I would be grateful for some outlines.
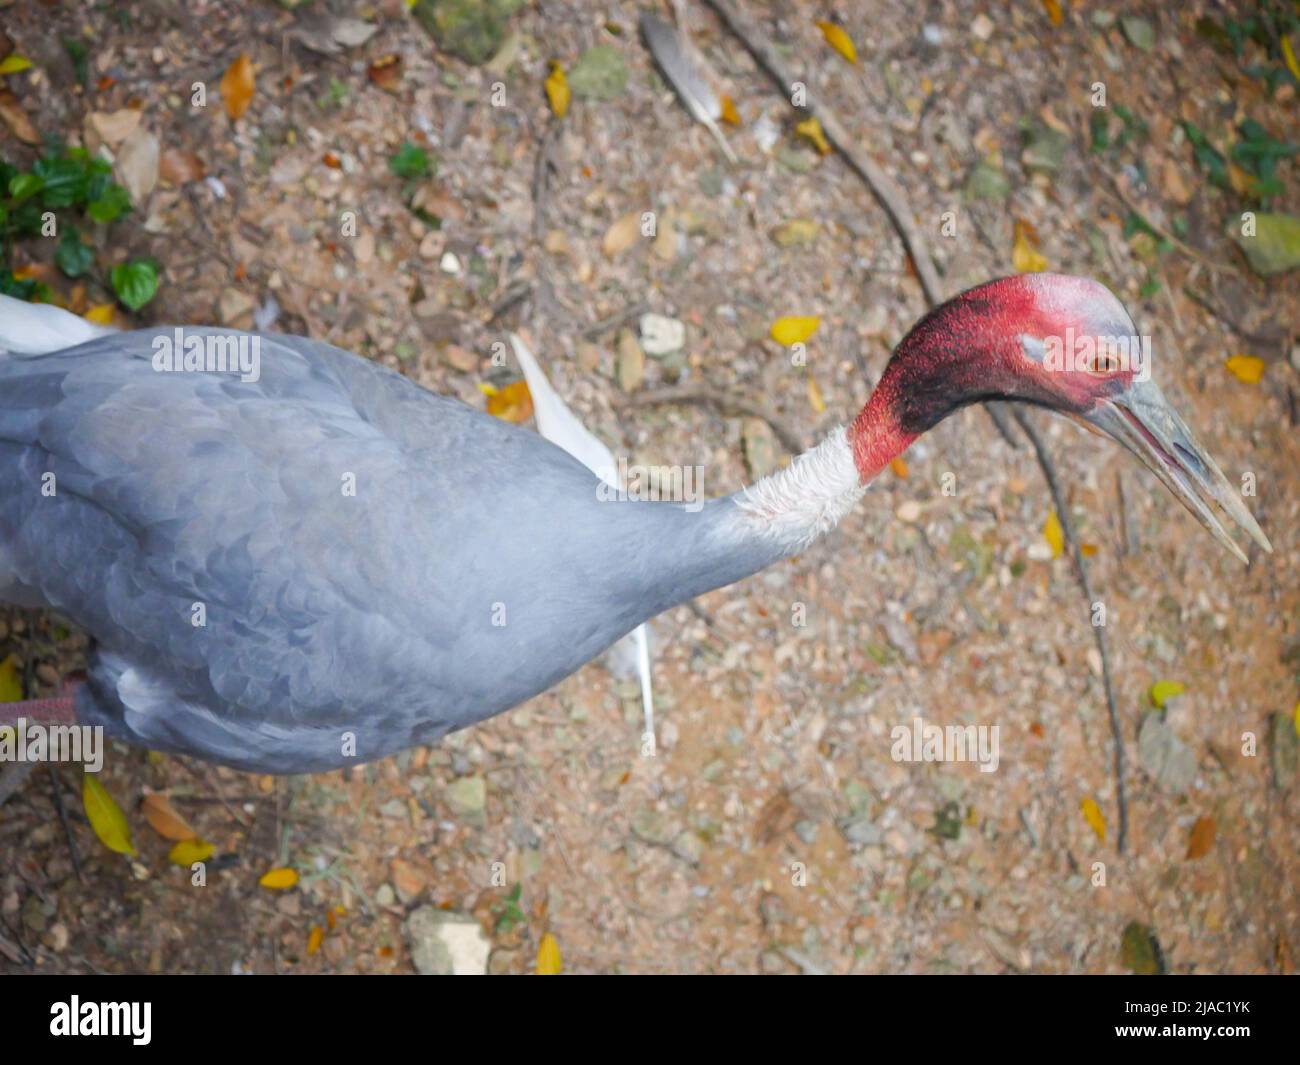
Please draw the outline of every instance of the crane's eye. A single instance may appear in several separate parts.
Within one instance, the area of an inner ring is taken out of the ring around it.
[[[1096,376],[1105,376],[1120,371],[1123,367],[1123,363],[1118,352],[1115,347],[1101,338],[1096,344],[1094,349],[1088,358],[1084,360],[1083,368],[1089,373]]]

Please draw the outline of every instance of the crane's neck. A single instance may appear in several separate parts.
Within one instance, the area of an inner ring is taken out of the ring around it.
[[[748,531],[781,547],[783,555],[797,553],[834,527],[858,502],[872,479],[920,435],[901,428],[890,388],[878,387],[854,422],[835,428],[819,445],[795,458],[787,468],[763,478],[733,498]]]

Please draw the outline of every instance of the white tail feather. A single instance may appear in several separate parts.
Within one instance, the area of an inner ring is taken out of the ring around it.
[[[41,355],[69,348],[114,332],[112,328],[98,325],[53,305],[32,303],[0,294],[0,351],[20,355]]]
[[[527,382],[540,435],[563,449],[581,462],[607,484],[619,489],[617,466],[611,451],[586,428],[555,391],[533,354],[517,335],[510,333],[509,338]],[[654,722],[648,634],[643,624],[633,631],[644,709],[646,735],[654,736]]]

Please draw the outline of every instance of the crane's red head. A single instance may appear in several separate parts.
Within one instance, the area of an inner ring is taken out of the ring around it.
[[[1221,542],[1246,561],[1208,505],[1214,502],[1268,551],[1270,544],[1235,491],[1150,378],[1150,339],[1141,337],[1124,307],[1104,285],[1086,278],[1048,274],[1022,274],[981,285],[930,311],[898,346],[873,395],[851,429],[855,461],[865,481],[924,432],[962,406],[990,400],[1018,401],[1050,408],[1118,441],[1148,466]]]

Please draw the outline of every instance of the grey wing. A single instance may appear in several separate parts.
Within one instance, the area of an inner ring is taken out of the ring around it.
[[[0,599],[56,607],[89,631],[98,642],[83,714],[135,741],[257,770],[304,771],[345,764],[343,732],[352,731],[360,759],[429,739],[513,704],[562,676],[636,622],[603,606],[618,599],[584,562],[583,544],[548,549],[540,534],[547,521],[585,525],[595,480],[579,463],[540,439],[419,388],[397,375],[328,346],[288,337],[261,337],[261,378],[249,383],[231,375],[157,372],[150,363],[152,331],[110,337],[43,357],[0,361]],[[578,631],[556,632],[540,589],[522,588],[558,560],[566,563],[572,595],[581,597]],[[562,639],[568,652],[501,682],[503,660],[555,650],[527,644]],[[494,628],[491,606],[511,598],[529,623]],[[516,497],[526,492],[581,501],[575,514]]]

